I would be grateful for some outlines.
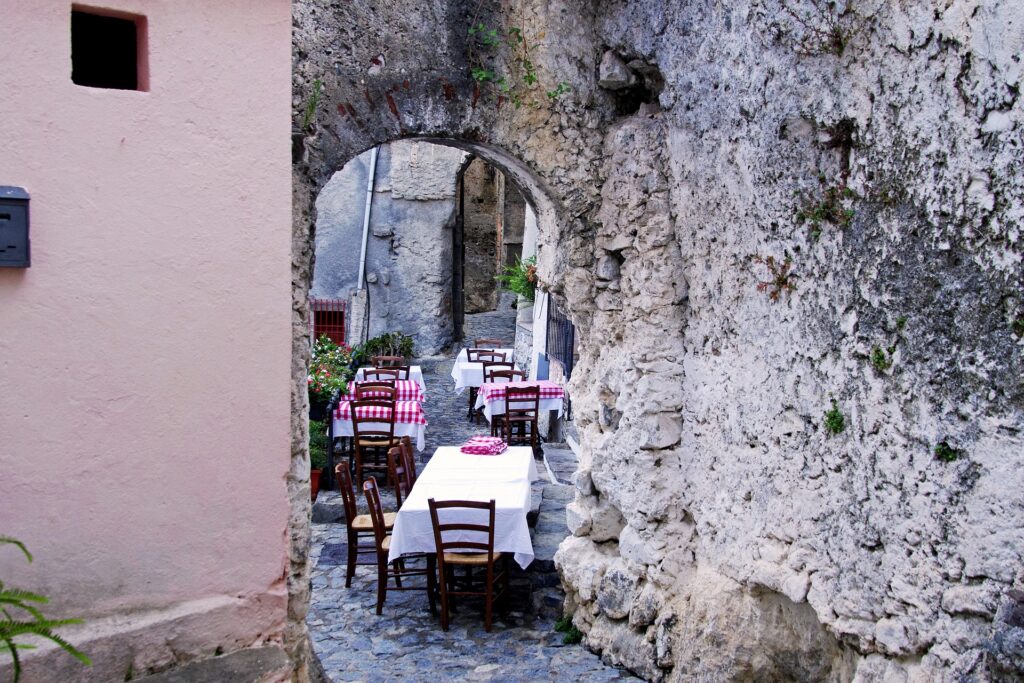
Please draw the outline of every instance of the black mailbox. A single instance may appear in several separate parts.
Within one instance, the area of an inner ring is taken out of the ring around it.
[[[29,195],[22,187],[0,186],[0,267],[11,267],[26,268],[30,266],[29,224]]]

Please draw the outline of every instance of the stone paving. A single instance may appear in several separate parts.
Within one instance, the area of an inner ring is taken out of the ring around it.
[[[496,613],[492,633],[484,632],[481,610],[474,603],[461,604],[447,633],[441,630],[439,621],[430,615],[425,591],[389,592],[382,617],[374,613],[376,590],[375,569],[359,565],[351,589],[345,589],[345,528],[340,519],[340,501],[336,492],[322,492],[315,507],[311,555],[313,589],[308,623],[316,652],[329,679],[333,681],[462,681],[544,681],[551,680],[610,681],[635,679],[627,672],[605,664],[581,645],[563,645],[563,634],[553,631],[562,597],[552,559],[558,544],[566,535],[564,508],[572,495],[571,487],[540,481],[534,488],[536,524],[534,530],[535,561],[527,572],[513,572],[509,614]],[[467,397],[452,392],[451,358],[421,360],[428,391],[428,426],[425,450],[417,456],[424,462],[438,445],[460,443],[473,434],[489,432],[486,422],[474,423],[466,417]],[[495,336],[511,340],[514,329],[514,311],[467,315],[466,339]],[[384,506],[395,504],[389,492],[384,493]]]

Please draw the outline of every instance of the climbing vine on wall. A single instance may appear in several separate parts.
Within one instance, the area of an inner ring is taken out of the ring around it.
[[[484,0],[480,0],[468,30],[467,56],[471,75],[478,90],[491,92],[495,97],[499,107],[506,101],[511,102],[517,109],[525,104],[532,107],[540,107],[542,101],[540,97],[541,89],[535,58],[535,52],[546,35],[543,31],[531,37],[522,26],[498,26],[477,20]],[[553,100],[571,91],[569,83],[562,80],[552,90],[543,91],[548,100]]]
[[[776,30],[782,40],[792,46],[793,50],[803,56],[831,55],[840,56],[864,28],[870,16],[863,12],[863,3],[851,0],[781,0],[779,6],[782,11],[783,20],[776,24]]]

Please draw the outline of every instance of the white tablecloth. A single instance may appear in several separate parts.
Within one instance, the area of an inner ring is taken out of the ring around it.
[[[455,380],[455,392],[461,394],[466,387],[480,387],[483,383],[483,365],[479,362],[468,362],[467,349],[463,348],[457,356],[450,376]],[[506,348],[494,350],[505,354],[508,363],[513,361],[513,349]]]
[[[494,415],[501,415],[505,413],[505,402],[503,397],[499,400],[495,400],[485,403],[483,396],[478,395],[475,408],[483,408],[483,413],[489,424]],[[563,397],[557,398],[540,398],[538,406],[538,411],[557,411],[559,418],[563,413]]]
[[[417,450],[422,451],[425,446],[425,433],[426,425],[400,422],[396,422],[394,432],[395,437],[409,436],[416,444]],[[335,437],[353,437],[354,433],[351,419],[342,419],[335,417],[333,421],[333,433]],[[387,425],[382,423],[366,423],[365,430],[387,430]]]
[[[441,447],[417,479],[412,491],[399,511],[393,528],[389,562],[404,554],[436,551],[428,500],[470,500],[486,502],[494,498],[496,505],[494,547],[496,551],[513,553],[515,561],[524,569],[532,562],[534,555],[527,519],[531,501],[530,482],[538,476],[531,449],[527,447],[512,447],[499,456],[464,455],[456,447]],[[486,523],[486,513],[478,510],[448,510],[440,512],[442,523],[457,520],[473,523]],[[462,540],[481,540],[482,535],[468,532]]]
[[[495,349],[487,349],[487,350],[505,354],[506,361],[512,361],[514,357],[514,349],[510,348],[499,348]],[[462,348],[456,358],[456,362],[467,362],[468,360],[467,348]]]
[[[410,380],[417,382],[421,390],[426,394],[426,389],[423,377],[421,366],[417,365],[410,366],[409,375]],[[363,381],[364,377],[364,371],[373,368],[364,367],[358,369],[355,376],[355,381]]]

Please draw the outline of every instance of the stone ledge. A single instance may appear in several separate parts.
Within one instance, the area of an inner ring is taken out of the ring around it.
[[[290,679],[291,665],[289,658],[281,647],[271,646],[242,650],[229,654],[198,661],[157,674],[136,679],[148,683],[212,683],[254,681],[265,683],[272,681],[285,681]]]

